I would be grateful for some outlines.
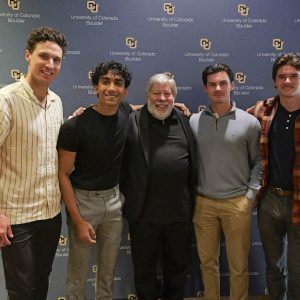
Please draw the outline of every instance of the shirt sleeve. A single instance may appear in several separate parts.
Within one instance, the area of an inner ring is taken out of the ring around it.
[[[57,144],[57,149],[62,149],[73,152],[78,152],[78,148],[80,144],[80,133],[78,123],[78,117],[73,117],[73,118],[63,123],[60,129]]]
[[[258,101],[255,105],[251,107],[246,109],[247,112],[252,115],[256,117],[259,121],[260,123],[262,120],[262,115],[263,103],[265,102],[261,101]]]
[[[11,124],[11,120],[12,120],[10,107],[5,99],[3,95],[0,95],[0,147],[2,146],[5,140],[9,134],[10,132]]]
[[[257,193],[261,187],[262,173],[261,161],[260,156],[260,129],[261,127],[259,121],[255,119],[252,126],[251,130],[249,130],[248,147],[249,158],[250,164],[250,176],[248,184],[248,189],[246,195],[248,199],[254,200],[256,196]]]
[[[120,107],[120,109],[124,111],[125,112],[128,117],[132,111],[133,111],[131,106],[130,105],[127,101],[122,101]]]

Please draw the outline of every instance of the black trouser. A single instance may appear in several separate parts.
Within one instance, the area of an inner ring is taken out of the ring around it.
[[[191,221],[168,224],[144,223],[130,224],[131,247],[134,270],[134,278],[137,295],[139,300],[153,300],[159,298],[158,292],[157,273],[157,264],[160,246],[162,247],[162,252],[164,275],[164,291],[163,298],[175,300],[183,299],[187,272],[191,259],[191,235],[192,225]]]
[[[11,240],[11,245],[2,248],[2,257],[4,268],[4,273],[9,300],[46,300],[47,296],[49,276],[52,269],[52,265],[60,235],[61,229],[61,213],[52,219],[38,221],[17,225],[12,225],[12,231],[14,236]]]

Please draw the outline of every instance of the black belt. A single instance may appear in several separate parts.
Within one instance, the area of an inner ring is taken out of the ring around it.
[[[293,196],[293,191],[289,190],[284,190],[280,188],[276,187],[273,186],[268,184],[266,187],[268,190],[275,194],[279,196]]]

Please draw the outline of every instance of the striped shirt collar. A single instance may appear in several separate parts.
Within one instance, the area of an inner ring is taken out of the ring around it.
[[[32,89],[25,76],[22,76],[20,80],[20,82],[24,89],[24,93],[25,91],[29,97],[28,98],[38,105],[41,106],[41,104],[40,102],[34,94],[34,93]],[[54,97],[54,95],[48,88],[47,95],[47,104],[46,109],[48,109],[52,103],[56,101],[56,97]]]

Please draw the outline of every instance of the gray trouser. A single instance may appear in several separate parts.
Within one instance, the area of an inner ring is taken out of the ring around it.
[[[96,234],[97,256],[97,268],[95,288],[95,299],[112,299],[112,291],[114,275],[114,270],[118,253],[121,237],[123,224],[122,217],[122,210],[123,198],[120,193],[118,186],[112,189],[103,191],[89,191],[74,189],[77,203],[82,217],[93,226]],[[91,245],[84,244],[77,239],[75,230],[70,219],[68,219],[69,247],[68,273],[67,278],[67,300],[81,300],[85,299],[85,287],[92,247]]]

